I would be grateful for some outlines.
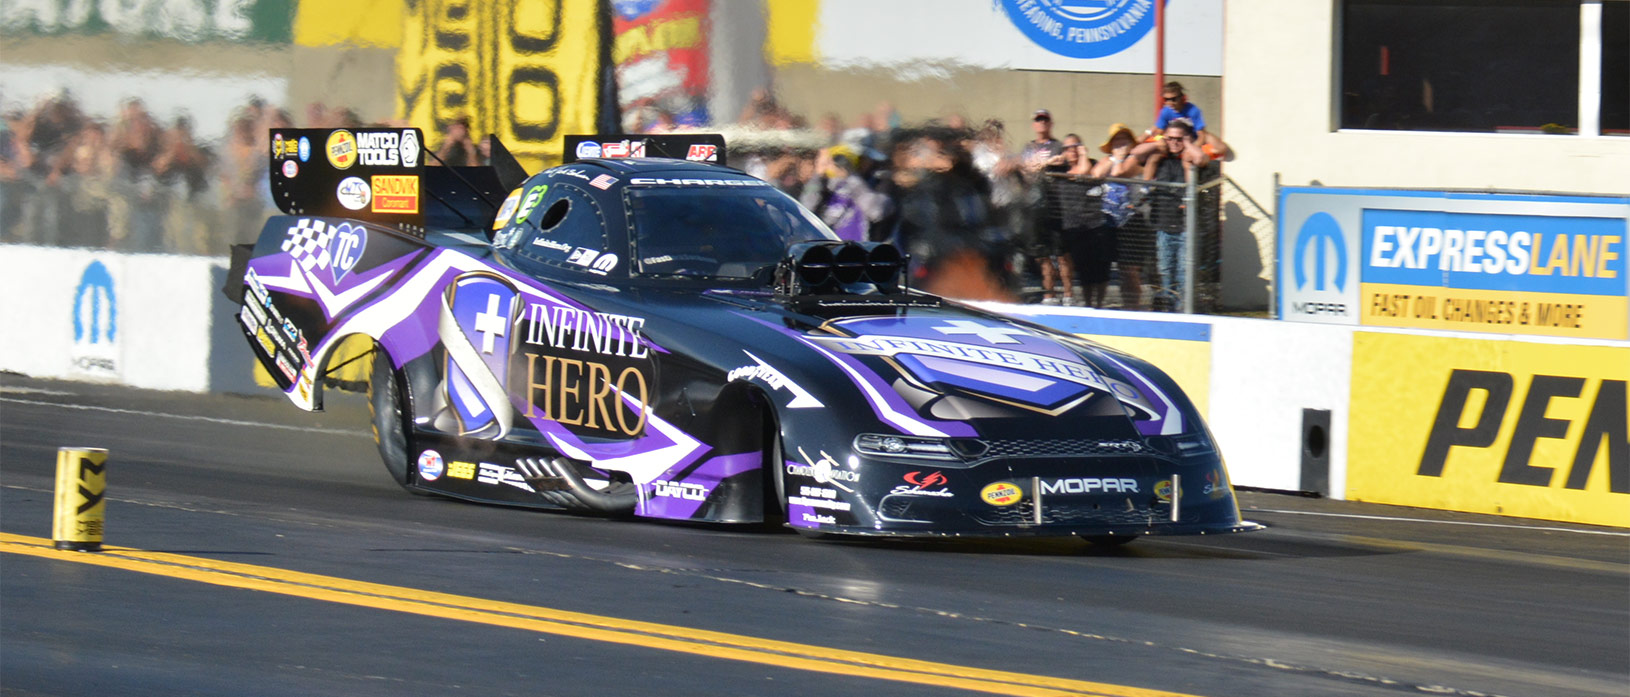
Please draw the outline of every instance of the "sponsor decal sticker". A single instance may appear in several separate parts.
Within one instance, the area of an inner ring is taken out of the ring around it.
[[[420,178],[415,175],[372,175],[371,179],[372,189],[372,212],[380,213],[417,214],[419,210],[420,188]]]
[[[258,331],[261,325],[250,309],[253,305],[247,304],[240,309],[240,319],[246,328],[252,332]]]
[[[336,197],[340,204],[350,210],[361,210],[369,205],[372,199],[372,193],[369,185],[360,178],[352,176],[344,178],[338,185],[336,191]]]
[[[745,354],[754,361],[753,365],[742,366],[731,370],[727,375],[727,381],[744,380],[760,380],[776,391],[785,389],[794,396],[786,406],[791,409],[820,408],[825,406],[806,390],[788,378],[782,373],[751,353],[744,350]]]
[[[311,149],[309,137],[301,136],[298,142],[298,158],[301,163],[309,161]]]
[[[590,185],[603,190],[607,190],[618,181],[617,178],[607,174],[601,174],[590,181]]]
[[[296,378],[296,373],[291,363],[282,355],[276,355],[275,360],[275,364],[290,382],[294,382]]]
[[[709,488],[694,483],[686,482],[676,482],[658,479],[653,481],[651,485],[653,495],[660,497],[671,498],[693,501],[704,501],[709,493]]]
[[[332,278],[336,284],[359,262],[366,247],[368,237],[366,228],[360,225],[347,222],[330,227],[331,236],[327,245],[331,262]]]
[[[491,485],[507,485],[530,492],[536,491],[524,479],[520,473],[508,466],[486,462],[479,462],[476,481],[482,484]]]
[[[400,136],[396,131],[366,131],[356,134],[358,152],[360,163],[365,166],[401,166]]]
[[[447,477],[464,480],[470,480],[474,479],[478,467],[474,462],[460,461],[449,461],[448,466]]]
[[[416,131],[409,129],[402,130],[399,147],[402,167],[414,168],[418,166],[422,147]]]
[[[1023,497],[1022,491],[1013,483],[1003,481],[992,483],[984,487],[980,493],[981,500],[990,505],[999,507],[1012,505],[1018,503]]]
[[[548,185],[537,185],[527,190],[516,212],[515,225],[524,224],[543,198],[547,190]]]
[[[517,188],[508,195],[502,204],[492,225],[492,229],[496,230],[508,225],[519,205],[522,193],[522,188]]]
[[[951,497],[955,495],[947,488],[949,480],[941,471],[914,471],[907,473],[903,476],[904,484],[895,486],[891,493],[911,495],[941,497]]]
[[[577,157],[582,158],[601,158],[602,148],[598,142],[592,141],[583,141],[578,144],[575,152]]]
[[[716,162],[717,158],[717,146],[710,144],[691,144],[689,148],[685,159],[691,161]]]
[[[1171,480],[1165,479],[1157,482],[1154,486],[1154,495],[1161,501],[1168,502],[1172,500],[1173,485]]]
[[[427,481],[434,481],[440,478],[445,472],[445,464],[441,455],[436,450],[424,450],[417,460],[417,470],[420,477]]]
[[[350,131],[341,129],[331,133],[327,140],[325,154],[330,165],[336,170],[345,170],[356,164],[358,148],[356,139]]]
[[[1041,479],[1041,493],[1045,495],[1055,495],[1139,493],[1138,482],[1132,478],[1062,478],[1058,479]]]
[[[298,164],[293,160],[284,160],[281,170],[282,173],[285,178],[292,179],[298,175],[299,169]]]
[[[599,251],[581,247],[577,247],[567,259],[568,263],[581,266],[589,266],[599,255]]]
[[[285,156],[284,139],[282,133],[274,133],[272,141],[272,158],[279,159]]]

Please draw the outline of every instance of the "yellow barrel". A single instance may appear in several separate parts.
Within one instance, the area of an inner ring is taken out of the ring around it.
[[[105,513],[105,472],[107,453],[106,449],[62,447],[58,451],[54,505],[53,536],[57,550],[101,551]]]

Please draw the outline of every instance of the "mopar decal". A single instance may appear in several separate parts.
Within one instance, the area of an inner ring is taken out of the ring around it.
[[[1126,478],[1063,478],[1059,479],[1041,479],[1041,493],[1045,495],[1074,494],[1140,493],[1136,479]]]

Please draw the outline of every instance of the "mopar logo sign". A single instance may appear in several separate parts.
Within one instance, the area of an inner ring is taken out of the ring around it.
[[[1296,288],[1300,290],[1307,286],[1309,265],[1315,290],[1326,290],[1327,279],[1333,274],[1334,289],[1338,291],[1345,290],[1348,264],[1346,242],[1339,224],[1330,214],[1321,212],[1309,217],[1302,226],[1296,240],[1293,264]],[[1327,264],[1327,249],[1333,251],[1334,265]]]
[[[117,377],[119,372],[118,359],[118,306],[113,275],[101,261],[92,261],[84,270],[74,291],[71,312],[74,341],[70,359],[73,372],[105,377]]]
[[[1001,0],[1002,7],[1011,22],[1032,42],[1053,53],[1074,58],[1100,58],[1116,54],[1130,47],[1148,34],[1154,24],[1155,2],[1164,0]]]

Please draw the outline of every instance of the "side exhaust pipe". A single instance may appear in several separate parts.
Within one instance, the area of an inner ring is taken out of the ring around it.
[[[521,458],[515,463],[523,478],[544,500],[571,511],[614,516],[632,515],[637,504],[637,486],[627,482],[612,482],[604,489],[597,490],[584,481],[570,460],[559,456],[548,458]]]

